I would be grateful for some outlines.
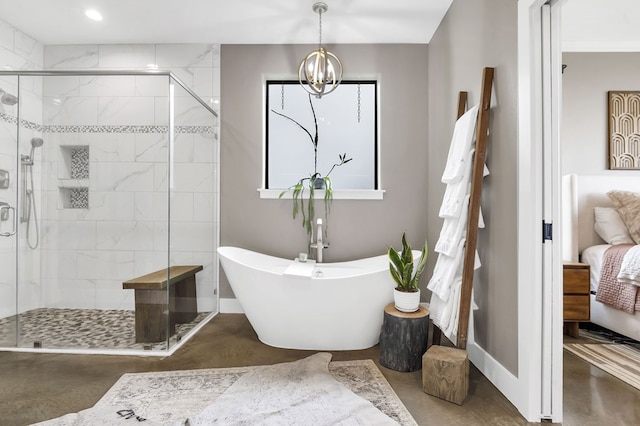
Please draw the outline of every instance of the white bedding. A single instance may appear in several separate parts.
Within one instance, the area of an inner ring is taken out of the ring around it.
[[[623,282],[637,286],[640,286],[640,245],[632,246],[624,257],[619,273],[617,277],[618,281]]]
[[[600,302],[596,301],[596,295],[592,293],[590,300],[590,321],[593,323],[620,334],[631,338],[640,341],[640,312],[633,315]],[[585,248],[581,254],[581,261],[590,265],[590,287],[592,292],[597,291],[601,270],[603,255],[606,250],[611,246],[607,244],[601,244]]]
[[[601,269],[604,252],[612,245],[602,244],[589,247],[584,250],[581,255],[581,262],[590,265],[590,288],[591,292],[596,292],[597,290]]]
[[[612,245],[606,244],[602,244],[589,247],[582,252],[581,257],[582,263],[590,264],[590,288],[591,292],[597,292],[604,252]],[[634,285],[639,285],[638,276],[640,273],[640,245],[636,245],[628,251],[621,266],[620,275],[618,275],[618,281],[627,282]]]

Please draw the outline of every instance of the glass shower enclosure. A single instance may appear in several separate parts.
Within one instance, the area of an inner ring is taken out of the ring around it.
[[[218,313],[218,269],[217,254],[219,221],[218,114],[169,71],[0,71],[0,349],[8,350],[101,353],[137,353],[167,355]]]

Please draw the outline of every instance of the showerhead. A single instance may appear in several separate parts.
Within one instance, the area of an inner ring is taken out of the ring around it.
[[[0,89],[0,102],[3,104],[10,106],[15,105],[18,101],[18,97],[15,96],[6,92],[2,89]]]
[[[38,137],[33,137],[30,141],[31,145],[31,149],[30,154],[27,158],[27,161],[31,163],[28,165],[33,165],[34,159],[35,159],[34,154],[35,148],[38,148],[43,146],[44,142],[42,138]]]

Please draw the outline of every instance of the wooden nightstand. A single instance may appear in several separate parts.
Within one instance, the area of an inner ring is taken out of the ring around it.
[[[581,263],[565,263],[563,266],[563,311],[564,327],[566,334],[577,338],[579,334],[579,322],[585,322],[590,321],[590,265]]]

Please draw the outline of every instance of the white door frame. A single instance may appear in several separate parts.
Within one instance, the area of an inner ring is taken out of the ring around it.
[[[554,194],[559,186],[559,146],[560,82],[561,70],[558,60],[561,56],[559,35],[560,7],[565,0],[518,0],[518,166],[517,171],[518,189],[518,381],[522,390],[514,404],[528,421],[537,422],[547,418],[555,423],[562,421],[562,300],[560,223],[559,194]],[[553,241],[543,242],[542,221],[553,224]]]

